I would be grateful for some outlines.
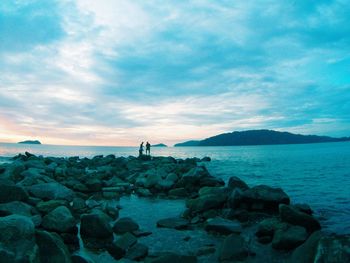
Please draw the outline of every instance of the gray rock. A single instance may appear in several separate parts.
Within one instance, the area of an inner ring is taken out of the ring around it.
[[[36,231],[36,240],[39,248],[40,260],[41,263],[71,263],[71,256],[66,246],[61,238],[58,234],[44,231]]]
[[[136,190],[136,194],[142,197],[148,197],[152,196],[152,194],[148,189],[144,188],[137,188]]]
[[[314,261],[317,249],[318,243],[321,238],[321,234],[320,231],[316,231],[301,245],[295,249],[290,258],[289,263],[295,263],[293,262],[303,263],[316,262]]]
[[[71,232],[75,228],[76,224],[75,220],[70,211],[67,207],[63,206],[59,206],[43,217],[42,225],[45,229],[63,233],[66,232]]]
[[[280,223],[280,221],[276,218],[268,218],[263,220],[258,224],[258,228],[256,234],[257,237],[270,236],[272,237],[277,227]]]
[[[235,176],[231,176],[233,177],[230,177],[228,183],[228,187],[231,189],[235,189],[237,188],[243,191],[244,191],[248,189],[249,189],[248,185],[243,181],[239,178]]]
[[[162,219],[157,222],[157,226],[159,227],[170,228],[181,230],[183,229],[187,229],[189,224],[188,220],[178,217],[172,217],[170,218]]]
[[[286,193],[280,188],[274,188],[264,185],[260,185],[251,188],[243,192],[241,198],[241,202],[251,210],[257,210],[267,212],[271,211],[272,212],[277,212],[279,204],[289,204],[290,200]]]
[[[205,230],[211,232],[215,232],[221,234],[228,235],[234,233],[241,233],[243,230],[240,222],[238,221],[233,221],[225,219],[219,217],[215,217],[217,218],[210,219],[205,227]]]
[[[137,243],[137,241],[136,237],[129,233],[125,233],[124,235],[107,247],[108,252],[117,260],[123,257],[125,257],[124,256],[129,248],[133,245]]]
[[[71,258],[72,259],[72,263],[94,263],[96,262],[87,255],[82,253],[76,252],[78,253],[74,253]]]
[[[36,206],[37,210],[42,213],[45,214],[49,213],[50,212],[56,208],[60,206],[67,206],[68,204],[69,203],[65,200],[51,200],[47,201],[40,201]]]
[[[272,242],[272,246],[274,249],[285,250],[290,250],[295,248],[300,245],[307,239],[308,235],[306,229],[300,226],[295,226],[284,224],[277,228],[274,234]]]
[[[235,188],[230,194],[227,201],[229,207],[234,209],[239,207],[241,205],[242,199],[242,195],[243,191],[238,188]]]
[[[119,234],[123,234],[123,233],[135,231],[139,229],[139,225],[132,219],[128,217],[123,217],[125,218],[121,218],[114,224],[113,229],[114,232]]]
[[[244,240],[240,235],[236,234],[232,234],[227,237],[226,237],[221,246],[219,252],[219,261],[232,262],[242,261],[245,260],[248,255],[248,251],[244,242]]]
[[[8,263],[39,262],[39,257],[38,248],[35,242],[35,230],[34,225],[30,218],[25,216],[17,215],[9,215],[11,216],[1,217],[0,220],[0,257],[1,262]]]
[[[305,227],[309,232],[313,232],[317,230],[321,229],[320,223],[312,216],[303,212],[292,206],[284,205],[280,205],[279,209],[280,213],[281,220],[288,223]]]
[[[102,214],[104,213],[97,213],[95,214],[85,214],[81,216],[81,220],[80,231],[82,238],[87,237],[104,239],[108,239],[113,237],[113,232],[111,227],[109,224],[109,217],[105,215]]]
[[[176,197],[186,197],[188,195],[186,189],[184,188],[173,188],[175,189],[171,189],[168,193],[169,196]]]
[[[89,178],[85,183],[86,186],[90,192],[98,192],[102,190],[102,183],[99,179],[95,178]]]
[[[75,211],[84,210],[86,208],[86,204],[84,199],[80,198],[74,198],[73,201],[72,209]]]
[[[5,216],[15,214],[26,216],[30,217],[32,214],[33,207],[23,202],[18,201],[14,201],[12,202],[6,203],[4,204],[0,204],[0,216]]]
[[[340,263],[350,262],[350,238],[349,234],[344,236],[332,236],[322,237],[319,242],[316,252],[314,263]]]
[[[201,212],[215,208],[221,208],[225,202],[227,198],[227,196],[222,194],[217,194],[219,195],[213,194],[215,195],[207,195],[201,196],[195,199],[193,199],[187,200],[186,205],[192,212]]]
[[[62,199],[63,200],[72,201],[75,195],[73,191],[66,187],[58,183],[46,183],[42,184],[39,184],[28,187],[28,191],[32,196],[40,198],[44,200]]]
[[[148,247],[145,245],[140,243],[136,243],[131,247],[128,250],[125,256],[125,258],[132,260],[134,260],[138,261],[144,258],[148,255]]]
[[[15,201],[24,201],[28,200],[29,197],[27,193],[24,189],[23,187],[15,185],[8,184],[6,183],[0,182],[0,203],[5,203]]]

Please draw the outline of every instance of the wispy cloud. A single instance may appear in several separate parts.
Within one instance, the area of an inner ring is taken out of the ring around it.
[[[0,7],[0,141],[16,141],[29,138],[38,138],[47,143],[117,145],[130,145],[144,139],[156,142],[172,143],[188,139],[196,139],[234,130],[266,128],[298,132],[342,136],[349,135],[350,89],[350,7],[346,0],[323,0],[308,2],[267,0],[263,5],[251,0],[241,1],[183,1],[69,0],[57,1],[29,0],[16,1],[2,0]]]

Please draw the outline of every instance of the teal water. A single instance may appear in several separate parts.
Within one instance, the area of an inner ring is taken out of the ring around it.
[[[249,146],[217,147],[183,147],[153,148],[151,154],[161,156],[173,156],[178,158],[211,156],[212,160],[207,166],[211,173],[226,180],[233,175],[240,177],[251,186],[262,184],[283,188],[291,198],[293,202],[306,202],[315,210],[316,215],[321,221],[325,231],[346,234],[350,234],[350,142],[342,142],[340,143],[332,143],[289,145]],[[137,155],[137,147],[96,147],[74,146],[34,145],[4,144],[0,142],[0,162],[5,161],[10,157],[25,151],[44,156],[82,156],[91,157],[95,155],[101,155],[114,154],[118,156]]]

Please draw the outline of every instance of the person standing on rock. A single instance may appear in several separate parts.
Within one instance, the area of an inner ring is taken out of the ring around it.
[[[143,141],[140,145],[139,152],[139,156],[142,156],[143,154],[143,152],[144,148],[143,150],[144,145],[143,147],[144,142]]]
[[[146,147],[146,156],[148,154],[150,157],[150,153],[151,145],[147,140]]]

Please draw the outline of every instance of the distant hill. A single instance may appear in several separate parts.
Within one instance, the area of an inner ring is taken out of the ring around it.
[[[168,146],[162,143],[157,144],[151,146],[153,147],[168,147]]]
[[[188,141],[183,143],[179,143],[174,145],[175,147],[182,146],[223,146],[256,145],[264,145],[287,144],[303,144],[314,143],[331,142],[350,141],[350,137],[334,138],[326,136],[306,135],[295,134],[287,132],[281,132],[270,130],[249,130],[240,132],[236,131],[231,133],[226,133],[214,136],[203,140],[197,141]]]
[[[41,144],[41,142],[37,140],[28,140],[24,141],[18,142],[18,144]]]

